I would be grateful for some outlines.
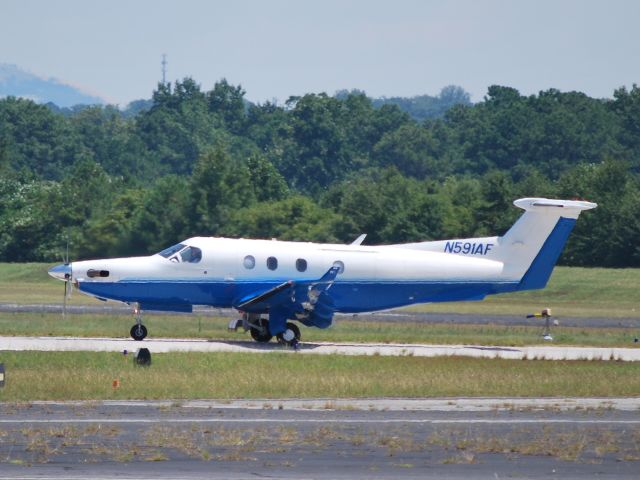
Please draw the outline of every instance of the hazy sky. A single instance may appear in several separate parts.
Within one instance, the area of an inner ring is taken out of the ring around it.
[[[455,83],[470,92],[474,101],[481,100],[490,84],[509,85],[528,95],[549,88],[582,91],[593,97],[610,97],[616,87],[640,82],[640,0],[532,0],[528,1],[484,0],[433,1],[429,0],[356,1],[342,0],[203,1],[189,0],[112,0],[99,2],[84,0],[0,0],[0,63],[12,63],[42,76],[52,76],[123,105],[134,99],[149,98],[161,76],[161,54],[167,53],[169,81],[191,76],[207,90],[222,76],[246,89],[248,100],[263,101],[306,93],[356,88],[364,90],[371,96],[406,96],[438,93],[443,86]]]

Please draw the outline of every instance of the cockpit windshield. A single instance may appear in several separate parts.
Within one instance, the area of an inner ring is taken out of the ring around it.
[[[158,253],[160,255],[164,257],[164,258],[168,258],[179,251],[183,249],[185,246],[184,244],[177,244],[175,245],[170,247]]]
[[[177,244],[158,253],[160,255],[174,262],[193,263],[197,263],[201,261],[202,257],[202,250],[199,248],[182,244]]]

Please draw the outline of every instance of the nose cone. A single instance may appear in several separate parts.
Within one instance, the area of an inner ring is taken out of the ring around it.
[[[48,270],[49,275],[57,279],[64,281],[72,277],[72,269],[71,264],[60,264]]]

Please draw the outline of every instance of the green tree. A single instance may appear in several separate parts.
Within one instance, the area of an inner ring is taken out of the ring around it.
[[[235,134],[240,134],[244,131],[246,118],[245,111],[245,102],[244,98],[245,92],[240,85],[236,86],[230,85],[224,78],[215,84],[213,90],[207,93],[207,98],[209,111],[214,113],[220,117],[229,131]]]
[[[234,210],[250,205],[256,200],[249,180],[250,172],[244,164],[233,161],[223,146],[217,146],[200,157],[191,177],[189,188],[190,195],[189,202],[189,210],[185,215],[188,227],[193,234],[208,235],[213,235],[218,233],[230,219]]]
[[[267,239],[274,238],[281,240],[327,242],[336,243],[344,233],[342,217],[331,210],[320,207],[307,197],[297,195],[283,200],[259,203],[233,212],[231,221],[224,228],[224,234],[236,237],[263,238]]]

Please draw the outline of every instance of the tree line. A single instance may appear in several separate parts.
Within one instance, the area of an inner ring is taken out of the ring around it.
[[[0,100],[0,261],[58,261],[68,244],[72,258],[83,258],[152,253],[189,236],[206,235],[334,242],[349,242],[362,233],[368,233],[367,243],[389,243],[502,234],[520,213],[511,202],[521,196],[583,198],[600,203],[599,208],[581,217],[560,262],[565,264],[615,267],[640,266],[640,182],[640,87],[616,89],[612,99],[595,99],[578,92],[545,91],[526,97],[511,87],[491,86],[482,102],[472,104],[459,87],[446,87],[437,99],[449,103],[445,111],[430,97],[403,103],[402,99],[373,100],[357,91],[291,97],[284,103],[252,104],[245,99],[245,90],[222,79],[206,92],[191,77],[171,84],[159,84],[150,101],[137,102],[125,113],[110,105],[61,110],[12,97]]]

